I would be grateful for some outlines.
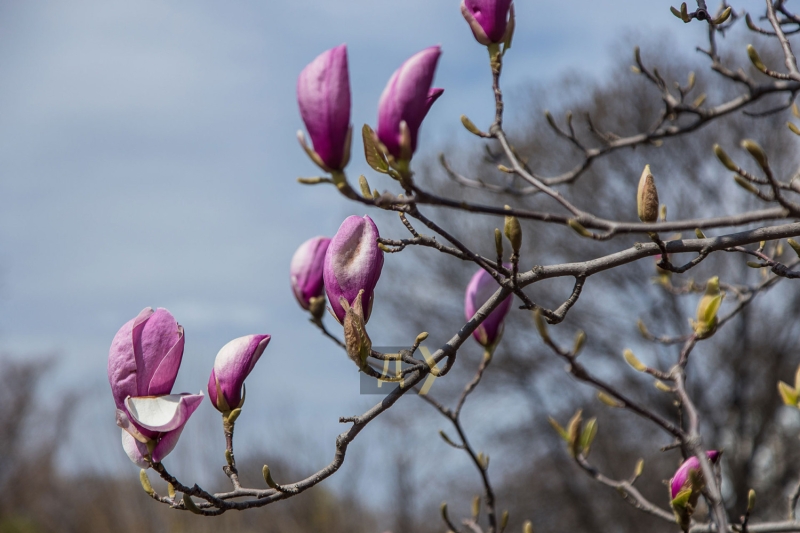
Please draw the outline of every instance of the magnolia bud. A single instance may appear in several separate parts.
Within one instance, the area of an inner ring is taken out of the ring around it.
[[[345,319],[345,308],[340,304],[342,297],[352,307],[356,296],[363,291],[364,323],[368,321],[372,307],[374,290],[380,276],[384,261],[382,252],[376,240],[380,237],[377,227],[369,216],[350,216],[344,221],[331,241],[325,256],[323,275],[325,289],[332,309],[337,319],[341,322]]]
[[[641,175],[638,187],[637,196],[637,207],[638,215],[641,221],[647,223],[653,223],[658,220],[659,202],[655,182],[650,170],[650,166],[646,165]]]
[[[699,338],[705,338],[710,336],[714,333],[717,323],[717,312],[721,304],[722,298],[722,294],[719,287],[719,278],[716,275],[707,281],[705,294],[699,301],[696,313],[696,321],[692,324],[695,332]]]
[[[505,218],[504,229],[504,234],[511,244],[515,254],[518,253],[521,247],[522,239],[522,231],[520,223],[516,217],[507,215]],[[506,210],[511,209],[507,205]]]
[[[210,401],[219,412],[227,413],[241,407],[244,402],[243,389],[245,380],[263,353],[271,338],[271,335],[249,335],[232,340],[220,349],[215,359],[214,365],[208,383],[208,392]],[[229,417],[229,422],[234,422]]]
[[[479,269],[473,276],[466,290],[464,307],[466,320],[471,320],[475,314],[497,290],[499,286],[492,276],[483,269]],[[513,295],[508,295],[483,321],[473,332],[473,337],[483,346],[487,348],[494,346],[500,339],[504,326],[504,320],[513,302]],[[510,268],[510,264],[505,264],[505,268]]]
[[[404,155],[409,159],[416,149],[419,129],[430,108],[442,93],[444,89],[430,88],[441,51],[440,46],[432,46],[416,54],[403,63],[390,79],[379,100],[377,135],[380,140],[395,158],[400,158]],[[407,126],[409,154],[402,153],[403,121]]]
[[[342,170],[349,160],[351,131],[350,124],[350,116],[351,100],[346,45],[340,45],[321,54],[302,71],[298,79],[297,88],[297,95],[300,111],[313,145],[313,152],[318,158],[312,157],[319,166],[326,170]],[[309,150],[303,141],[304,149]]]

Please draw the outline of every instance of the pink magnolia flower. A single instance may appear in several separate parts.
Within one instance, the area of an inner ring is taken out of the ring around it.
[[[321,54],[302,70],[297,81],[297,95],[301,116],[305,124],[312,142],[314,150],[327,167],[333,170],[341,170],[346,165],[349,155],[348,139],[350,126],[351,98],[346,45],[342,44]]]
[[[229,341],[218,353],[208,383],[208,394],[212,404],[223,413],[242,406],[244,400],[242,392],[245,380],[256,364],[271,339],[271,335],[249,335]]]
[[[302,243],[293,256],[290,265],[290,273],[292,290],[297,300],[303,309],[308,310],[311,304],[311,298],[320,297],[324,292],[323,270],[325,257],[331,238],[317,236]]]
[[[166,309],[145,308],[139,315],[122,326],[113,339],[108,359],[108,376],[117,410],[117,423],[123,430],[123,446],[131,459],[143,468],[149,466],[144,456],[150,455],[154,462],[158,462],[173,449],[185,424],[202,399],[203,395],[179,394],[170,394],[180,366],[184,347],[184,330]]]
[[[701,476],[699,460],[696,456],[692,456],[684,461],[677,470],[670,482],[670,490],[671,498],[674,499],[681,490],[690,487],[692,480],[692,476]],[[707,458],[713,463],[717,462],[721,452],[714,450],[706,451]]]
[[[462,0],[461,7],[462,14],[468,23],[477,41],[484,45],[496,44],[505,41],[509,23],[509,12],[513,10],[512,0]]]
[[[402,139],[401,122],[405,122],[409,130],[411,155],[416,149],[419,129],[431,106],[445,90],[431,87],[436,67],[441,51],[440,46],[432,46],[421,51],[405,61],[391,77],[380,98],[378,109],[378,124],[376,132],[379,139],[396,159],[401,157],[401,143]]]
[[[480,268],[472,277],[466,289],[464,310],[466,318],[470,320],[489,298],[498,290],[499,286],[489,273]],[[504,319],[513,302],[513,298],[510,294],[505,300],[489,314],[473,333],[473,337],[484,347],[489,347],[496,343],[503,331]],[[505,264],[505,268],[511,268],[511,264]]]
[[[362,301],[365,323],[368,319],[371,312],[374,290],[380,276],[383,264],[383,253],[376,242],[380,235],[377,227],[370,217],[365,215],[364,217],[352,216],[346,218],[331,241],[325,257],[323,274],[325,289],[331,307],[339,322],[343,322],[346,312],[339,299],[343,297],[351,307],[360,290],[363,290]]]

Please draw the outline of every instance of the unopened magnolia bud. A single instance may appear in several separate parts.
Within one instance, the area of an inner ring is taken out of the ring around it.
[[[795,252],[798,256],[799,258],[800,256],[800,243],[799,243],[793,239],[789,238],[791,239],[787,239],[787,242],[790,246]]]
[[[202,514],[202,513],[188,494],[184,493],[182,500],[183,504],[186,509],[194,514]]]
[[[515,254],[518,253],[521,247],[522,239],[522,229],[519,220],[513,216],[506,216],[504,226],[504,234],[511,244]],[[505,209],[510,209],[507,205]]]
[[[747,508],[747,513],[751,512],[754,508],[756,500],[756,495],[755,490],[751,489],[748,491]]]
[[[748,44],[747,49],[748,56],[752,63],[756,68],[762,72],[766,72],[767,68],[761,60],[758,53],[752,45]]]
[[[637,462],[634,471],[634,478],[637,478],[641,476],[643,472],[644,464],[644,460],[640,458]]]
[[[702,93],[692,102],[692,107],[696,108],[701,106],[705,101],[707,97],[706,93]]]
[[[741,145],[756,161],[761,168],[766,171],[769,167],[767,156],[766,154],[760,145],[751,139],[746,139],[742,141]]]
[[[273,479],[268,465],[264,465],[262,469],[262,475],[265,481],[269,487],[273,488],[277,488],[277,483]]]
[[[558,130],[558,128],[552,115],[548,110],[545,110],[545,117],[548,123],[554,130]]]
[[[448,435],[443,431],[445,430],[440,430],[439,433],[440,437],[448,444],[454,447],[458,448],[459,446],[450,439]]]
[[[641,335],[645,338],[649,338],[650,336],[649,332],[644,322],[640,319],[637,322],[637,326]]]
[[[641,175],[638,186],[637,197],[637,209],[638,215],[641,221],[647,223],[652,223],[656,222],[658,218],[659,202],[655,182],[650,170],[650,166],[646,165]]]
[[[672,392],[672,388],[671,388],[666,384],[663,382],[659,380],[655,380],[654,384],[657,389],[663,392]]]
[[[596,418],[593,417],[587,421],[581,433],[579,444],[581,453],[585,456],[588,456],[592,444],[597,432],[597,423]]]
[[[732,10],[732,9],[729,5],[717,18],[713,20],[714,25],[718,25],[723,23],[728,20],[731,14]]]
[[[574,457],[578,455],[580,451],[579,447],[580,443],[579,441],[582,425],[582,410],[578,410],[569,421],[566,430],[568,437],[568,444],[571,455]]]
[[[514,174],[515,172],[514,170],[502,164],[498,164],[496,168],[502,172],[510,174]]]
[[[537,307],[534,311],[534,322],[537,330],[540,335],[544,341],[549,343],[550,339],[545,318],[540,308]]]
[[[526,521],[525,521],[522,529],[523,533],[534,533],[534,529],[533,528],[532,523],[530,520]]]
[[[736,173],[733,177],[736,184],[751,193],[756,194],[760,191],[755,185],[738,175]]]
[[[502,259],[503,255],[503,248],[502,233],[497,227],[495,230],[495,244],[497,257]]]
[[[706,237],[702,230],[698,228],[695,229],[695,234],[698,239],[705,239]]]
[[[583,330],[579,330],[576,334],[572,354],[573,356],[577,356],[584,346],[587,338],[586,334]]]
[[[798,128],[795,124],[791,122],[787,122],[787,126],[794,134],[799,135],[800,135],[800,128]]]
[[[168,495],[174,502],[176,494],[174,486],[170,483],[168,483],[167,485]]]
[[[708,280],[704,296],[699,301],[696,314],[696,322],[694,326],[695,333],[701,338],[705,338],[711,335],[716,328],[717,320],[717,312],[721,304],[722,296],[719,286],[719,278],[715,276]]]
[[[747,261],[746,264],[749,268],[759,269],[767,267],[768,265],[753,261]]]
[[[509,518],[509,512],[508,510],[504,510],[501,516],[500,525],[500,532],[502,532],[507,526]]]
[[[471,511],[472,513],[473,518],[477,519],[480,513],[480,498],[479,496],[475,496],[472,501]]]
[[[716,156],[723,165],[729,170],[736,172],[738,171],[738,167],[732,160],[719,144],[715,144],[713,148],[714,152]]]
[[[447,515],[448,507],[446,502],[442,502],[440,506],[440,512],[442,517],[445,522],[449,521]]]
[[[566,224],[580,235],[584,237],[589,237],[590,239],[594,235],[589,231],[581,224],[575,219],[569,219]]]
[[[609,395],[601,391],[597,395],[598,400],[599,400],[606,405],[616,408],[620,408],[624,406],[624,403],[620,402]]]
[[[463,125],[469,132],[481,137],[485,136],[485,134],[479,130],[473,122],[465,115],[461,115],[461,121]]]
[[[647,368],[633,353],[630,349],[626,349],[623,353],[624,358],[628,364],[636,370],[640,372],[644,372]]]
[[[146,470],[141,468],[139,478],[143,489],[148,495],[153,496],[155,493],[154,489],[153,489],[146,471]]]
[[[437,45],[426,48],[405,61],[394,73],[388,82],[379,100],[378,111],[377,137],[395,158],[409,159],[417,147],[418,134],[424,118],[433,104],[443,94],[443,89],[431,87],[435,71],[441,52],[441,47]]]
[[[688,77],[686,90],[689,91],[694,87],[696,80],[696,75],[694,71],[690,71]]]
[[[659,218],[661,222],[666,222],[667,218],[667,206],[664,204],[660,206],[659,214]]]
[[[312,177],[308,178],[302,177],[298,177],[297,181],[302,184],[313,185],[321,183],[329,183],[331,180],[327,178],[319,177]]]

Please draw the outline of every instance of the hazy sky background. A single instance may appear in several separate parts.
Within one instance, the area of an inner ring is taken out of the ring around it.
[[[297,73],[320,52],[343,42],[348,43],[355,128],[375,121],[377,100],[391,73],[409,56],[432,43],[444,47],[435,83],[446,90],[423,125],[419,157],[434,153],[446,142],[474,143],[457,120],[465,112],[479,125],[487,124],[493,112],[486,50],[475,43],[455,0],[296,0],[291,2],[131,1],[63,2],[0,1],[0,351],[22,357],[53,355],[58,363],[42,393],[55,404],[62,389],[78,386],[85,395],[74,434],[89,435],[98,445],[92,454],[70,454],[70,467],[135,469],[121,451],[106,375],[107,347],[118,328],[146,306],[169,308],[186,329],[186,352],[176,391],[203,391],[215,354],[229,339],[251,333],[272,333],[272,342],[248,382],[248,404],[236,430],[239,443],[273,450],[290,441],[325,453],[309,463],[320,467],[331,459],[339,416],[357,414],[376,401],[359,395],[355,367],[308,323],[289,290],[288,265],[295,248],[308,237],[334,234],[345,215],[366,213],[363,207],[345,201],[329,187],[298,186],[295,177],[319,173],[296,144],[295,132],[302,127],[294,95]],[[706,33],[701,24],[685,26],[669,14],[669,1],[642,0],[549,2],[517,0],[517,33],[503,71],[510,125],[543,118],[515,115],[514,95],[522,96],[529,83],[554,83],[568,73],[603,75],[622,36],[632,32],[664,34],[664,44],[690,50]],[[375,344],[403,342],[379,327],[392,321],[380,299],[391,287],[378,285],[371,332]],[[217,439],[221,434],[207,402],[187,429],[187,434]],[[350,179],[365,171],[357,138]],[[400,224],[381,228],[384,235],[402,235]],[[742,4],[752,9],[762,3],[751,1]],[[176,454],[190,445],[183,438]],[[390,186],[373,177],[373,186]]]

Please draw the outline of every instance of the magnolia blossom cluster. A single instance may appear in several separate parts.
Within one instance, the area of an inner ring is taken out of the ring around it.
[[[159,462],[170,453],[177,443],[184,426],[203,400],[204,394],[171,394],[182,361],[184,349],[184,331],[169,311],[161,308],[157,310],[146,308],[139,315],[122,326],[113,339],[108,361],[108,376],[116,406],[116,420],[122,431],[123,448],[132,461],[143,468]],[[250,335],[232,341],[220,350],[211,373],[208,389],[210,399],[216,408],[225,413],[242,406],[243,400],[242,391],[244,381],[268,343],[270,335]]]
[[[160,462],[173,450],[186,424],[204,398],[203,392],[174,394],[172,390],[184,355],[184,330],[168,310],[146,308],[121,327],[113,339],[108,361],[108,376],[116,408],[116,422],[121,429],[123,448],[133,462],[145,469]],[[326,305],[333,316],[342,326],[348,355],[363,369],[372,346],[366,331],[384,261],[377,224],[367,215],[346,217],[333,238],[318,236],[301,244],[290,263],[291,288],[299,304],[320,325]],[[313,147],[308,147],[301,132],[300,141],[311,158],[325,171],[339,175],[349,162],[352,131],[350,123],[351,97],[346,44],[321,53],[299,75],[297,86],[298,107]],[[434,102],[442,95],[444,89],[431,87],[441,52],[440,46],[431,46],[411,56],[393,73],[379,99],[375,141],[391,160],[408,163],[416,150],[421,124]],[[231,425],[245,403],[245,381],[272,338],[266,334],[252,334],[229,341],[217,354],[207,385],[208,399]],[[511,0],[492,1],[464,0],[461,9],[478,42],[489,46],[507,39],[514,23]],[[474,275],[465,293],[465,315],[470,320],[500,287],[490,274],[481,269]],[[476,329],[473,337],[490,352],[501,338],[504,319],[513,301],[509,295]]]

